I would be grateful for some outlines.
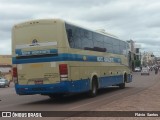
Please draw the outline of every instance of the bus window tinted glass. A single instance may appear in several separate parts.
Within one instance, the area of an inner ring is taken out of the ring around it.
[[[108,36],[95,32],[79,27],[66,23],[65,26],[66,26],[66,30],[69,44],[71,48],[80,49],[82,49],[94,51],[105,52],[119,54],[127,54],[126,51],[126,42],[122,41],[112,37]]]
[[[93,48],[92,33],[91,31],[88,31],[82,28],[71,25],[66,23],[66,27],[67,35],[70,47],[73,48],[79,49],[83,49],[87,47]]]

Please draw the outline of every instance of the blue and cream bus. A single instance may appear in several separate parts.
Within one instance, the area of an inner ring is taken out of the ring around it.
[[[126,42],[106,33],[98,32],[74,25],[59,19],[44,19],[42,20],[37,20],[29,21],[15,25],[12,30],[12,48],[13,60],[12,58],[13,66],[13,80],[15,81],[15,85],[16,93],[20,95],[27,95],[36,94],[47,95],[51,97],[57,97],[57,96],[75,93],[88,92],[90,96],[94,97],[97,93],[97,89],[104,88],[111,86],[118,86],[121,88],[125,88],[125,83],[128,83],[132,81],[132,77],[131,72],[128,66],[128,45]]]

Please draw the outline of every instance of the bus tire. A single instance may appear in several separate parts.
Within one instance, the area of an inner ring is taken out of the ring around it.
[[[50,99],[59,99],[63,98],[63,95],[59,94],[55,94],[53,95],[49,95]]]
[[[126,72],[123,79],[123,83],[119,84],[119,88],[122,89],[126,88],[125,87],[125,83],[127,80],[127,75]]]
[[[119,83],[119,88],[122,89],[126,88],[125,87],[125,82],[120,84]]]
[[[98,85],[97,78],[95,76],[92,81],[91,91],[90,89],[89,94],[90,97],[95,97],[97,95]]]

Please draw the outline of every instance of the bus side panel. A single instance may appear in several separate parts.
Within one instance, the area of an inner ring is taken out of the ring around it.
[[[111,63],[93,62],[89,62],[86,61],[82,62],[72,62],[69,64],[75,67],[71,67],[71,81],[74,81],[75,84],[79,80],[84,82],[80,82],[82,83],[78,85],[78,83],[76,86],[79,91],[84,92],[82,91],[87,91],[91,89],[90,83],[92,78],[91,77],[93,74],[97,76],[99,81],[99,88],[105,88],[113,85],[117,85],[121,83],[123,83],[123,75],[124,71],[127,71],[127,68],[121,65],[117,64],[117,66],[116,67],[115,63]],[[89,83],[84,81],[88,80],[89,82]]]
[[[100,81],[99,85],[100,83],[100,88],[104,88],[115,85],[119,84],[123,82],[123,75],[119,75],[117,76],[111,76],[101,77],[99,83]]]
[[[72,89],[71,87],[72,91],[71,89],[72,92],[78,91],[76,92],[81,92],[88,91],[89,90],[89,86],[90,84],[89,83],[90,81],[88,77],[84,77],[85,75],[86,74],[81,74],[81,68],[83,68],[83,72],[84,71],[87,71],[85,70],[84,69],[84,67],[78,67],[79,66],[75,67],[70,67],[71,75],[70,79],[72,83]]]

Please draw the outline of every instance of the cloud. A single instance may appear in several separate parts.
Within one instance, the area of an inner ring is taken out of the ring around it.
[[[132,39],[139,43],[144,45],[142,46],[149,49],[147,50],[152,50],[156,45],[156,50],[160,46],[158,42],[160,38],[159,31],[160,33],[160,0],[136,0],[132,1],[124,0],[99,0],[101,1],[94,0],[57,0],[33,0],[35,1],[27,0],[13,0],[9,1],[5,0],[0,0],[0,14],[1,18],[0,27],[1,40],[4,45],[1,45],[0,46],[0,50],[5,45],[9,45],[11,45],[11,30],[13,25],[20,22],[29,20],[33,19],[54,18],[60,18],[82,26],[88,26],[86,27],[94,30],[99,29],[104,29],[108,32],[114,34],[120,38],[126,40]],[[12,54],[10,48],[7,46],[5,51],[1,51],[8,54]]]
[[[10,40],[4,39],[6,40],[0,41],[1,42],[0,47],[1,51],[0,49],[0,55],[6,55],[11,54],[11,44]]]

